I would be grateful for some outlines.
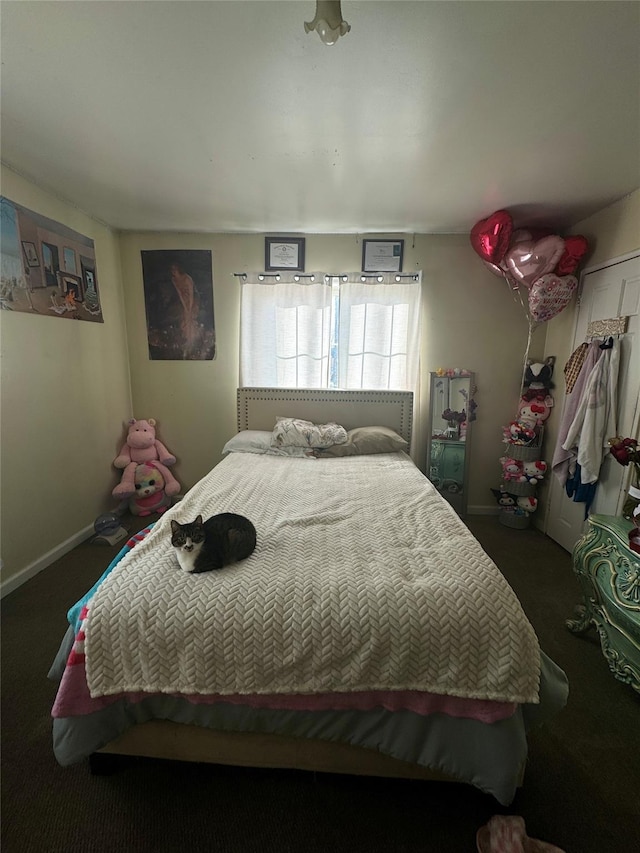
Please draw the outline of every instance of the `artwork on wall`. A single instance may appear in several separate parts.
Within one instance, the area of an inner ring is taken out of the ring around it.
[[[149,354],[150,360],[213,360],[216,355],[216,344],[213,303],[213,276],[211,251],[206,250],[143,250],[141,253]]]
[[[305,267],[305,238],[297,237],[265,237],[265,271],[276,271],[281,270],[304,271]]]
[[[59,223],[0,196],[0,309],[46,316],[55,316],[104,323],[99,296],[94,244],[93,240]],[[78,275],[77,262],[79,256],[91,273],[91,282]]]

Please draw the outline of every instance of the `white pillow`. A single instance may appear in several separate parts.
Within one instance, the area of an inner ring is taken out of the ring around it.
[[[343,427],[335,423],[315,424],[309,421],[294,418],[282,417],[277,417],[276,424],[271,437],[271,446],[281,449],[287,447],[324,448],[343,443],[347,441],[347,432]]]
[[[275,448],[271,446],[271,441],[272,433],[268,431],[250,430],[243,430],[235,435],[227,441],[223,448],[222,453],[223,457],[232,452],[263,454],[275,456],[308,456],[308,448],[296,447],[291,447]]]

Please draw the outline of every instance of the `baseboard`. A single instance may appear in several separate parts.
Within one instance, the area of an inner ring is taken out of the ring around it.
[[[497,515],[499,512],[499,508],[494,505],[472,505],[467,507],[467,515]]]
[[[0,584],[0,598],[10,593],[62,557],[94,533],[94,525],[89,525],[66,540],[8,579]]]

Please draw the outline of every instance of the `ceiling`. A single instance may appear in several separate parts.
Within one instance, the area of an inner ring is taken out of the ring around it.
[[[0,4],[2,64],[1,85],[1,154],[4,164],[116,229],[213,232],[319,233],[462,233],[496,209],[508,207],[517,225],[547,225],[560,231],[640,187],[640,2],[342,2],[342,12],[352,31],[329,47],[302,26],[315,15],[315,2],[153,0],[120,2],[3,0]]]

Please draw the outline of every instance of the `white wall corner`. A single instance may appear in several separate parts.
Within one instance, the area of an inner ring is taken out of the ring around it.
[[[0,598],[10,593],[39,573],[90,537],[94,532],[93,524],[84,528],[39,558],[21,571],[10,577],[0,584]]]

